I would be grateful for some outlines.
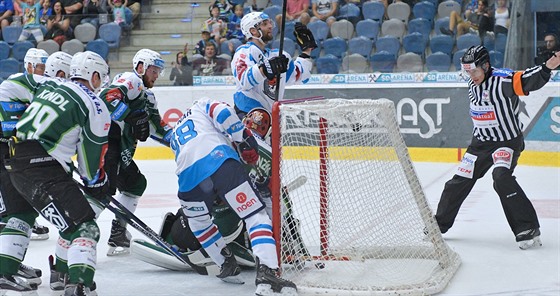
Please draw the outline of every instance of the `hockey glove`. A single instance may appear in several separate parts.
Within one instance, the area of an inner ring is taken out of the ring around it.
[[[131,125],[132,129],[133,136],[137,139],[141,141],[146,141],[150,134],[149,125],[149,118],[148,114],[144,111],[138,110],[134,110],[123,120],[127,123]]]
[[[271,59],[264,59],[261,65],[259,66],[268,80],[272,80],[278,75],[287,71],[289,61],[287,57],[282,54],[282,55],[270,58]]]
[[[250,130],[244,128],[243,135],[244,141],[237,143],[238,152],[241,158],[244,162],[248,164],[253,165],[257,163],[259,157],[258,152],[258,144]]]
[[[294,34],[297,43],[300,47],[302,52],[308,49],[313,49],[317,47],[317,44],[312,33],[307,27],[307,26],[301,23],[302,22],[297,22],[295,25]]]
[[[107,175],[103,169],[98,170],[98,178],[94,181],[88,182],[86,179],[82,178],[84,185],[83,189],[86,194],[98,200],[103,201],[107,201],[109,194],[110,189],[108,180]]]

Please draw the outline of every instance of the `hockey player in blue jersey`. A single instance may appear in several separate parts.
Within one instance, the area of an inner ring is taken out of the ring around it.
[[[274,39],[273,31],[274,23],[266,13],[260,12],[251,12],[243,17],[241,21],[241,29],[247,40],[246,44],[238,47],[232,59],[231,66],[236,83],[236,91],[234,95],[234,103],[236,111],[241,117],[252,109],[260,107],[270,111],[276,98],[276,92],[279,91],[279,100],[283,97],[285,86],[306,83],[311,75],[313,64],[311,58],[311,52],[317,45],[311,32],[306,26],[300,23],[296,23],[294,33],[301,50],[300,56],[294,59],[286,52],[280,55],[278,49],[269,49],[265,46]],[[281,81],[278,91],[276,77],[281,73]]]
[[[171,143],[177,165],[176,173],[179,178],[179,197],[183,211],[187,219],[192,232],[213,261],[220,267],[220,273],[216,276],[225,281],[242,283],[235,277],[240,273],[240,269],[231,251],[227,246],[218,228],[212,221],[210,213],[215,200],[226,202],[246,224],[253,252],[257,260],[256,295],[297,295],[297,289],[294,283],[278,277],[278,260],[276,253],[275,241],[272,235],[272,226],[257,188],[250,180],[243,162],[255,165],[258,159],[258,144],[250,130],[245,128],[233,109],[225,103],[205,99],[197,102],[189,109],[177,123],[173,131]]]

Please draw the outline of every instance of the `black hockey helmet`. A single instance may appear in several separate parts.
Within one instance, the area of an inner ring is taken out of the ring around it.
[[[464,54],[461,58],[461,62],[463,70],[471,70],[477,67],[481,67],[482,68],[485,63],[490,63],[489,52],[485,47],[481,45],[471,46]],[[484,68],[485,72],[488,70]]]

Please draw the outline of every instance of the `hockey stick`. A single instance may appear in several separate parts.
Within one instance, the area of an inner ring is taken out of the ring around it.
[[[287,0],[283,0],[282,9],[281,25],[280,32],[280,37],[279,50],[278,54],[279,56],[284,53],[283,52],[284,45],[285,29],[286,14],[287,8]],[[281,74],[278,74],[276,78],[276,86],[275,101],[278,101],[279,99],[280,94]]]

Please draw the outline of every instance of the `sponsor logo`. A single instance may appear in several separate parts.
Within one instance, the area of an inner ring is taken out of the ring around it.
[[[192,206],[194,207],[186,207],[186,210],[189,211],[195,211],[200,212],[198,211],[203,211],[206,209],[203,207],[198,207]]]
[[[495,162],[500,161],[510,163],[511,161],[512,155],[509,151],[502,150],[495,152],[493,155],[494,163],[497,163]]]
[[[58,210],[55,205],[51,202],[45,207],[41,210],[41,213],[47,220],[61,231],[65,231],[69,227],[63,216]]]
[[[115,100],[122,100],[123,96],[120,90],[116,88],[113,89],[109,90],[108,90],[106,94],[106,101],[110,103],[114,101]]]
[[[247,198],[246,194],[242,192],[241,192],[236,195],[236,200],[237,202],[242,204],[246,202]]]
[[[39,163],[51,161],[55,158],[48,156],[50,157],[46,157],[36,158],[31,159],[29,163],[31,164],[35,163]]]
[[[237,211],[240,212],[246,211],[247,210],[252,206],[257,203],[256,199],[254,198],[253,198],[237,207]],[[236,196],[236,200],[238,197],[239,196]]]

